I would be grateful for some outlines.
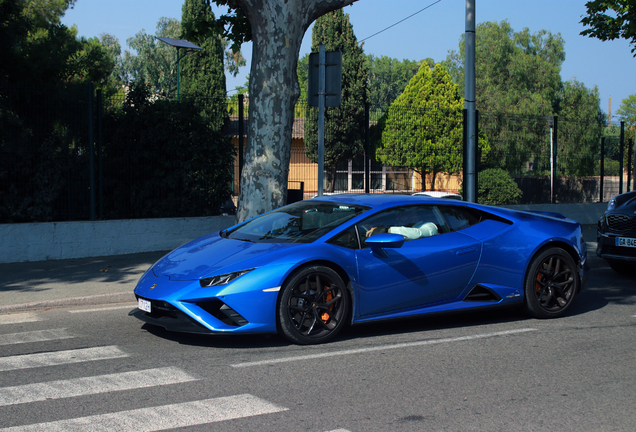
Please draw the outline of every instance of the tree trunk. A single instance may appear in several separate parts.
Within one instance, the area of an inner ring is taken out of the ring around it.
[[[286,202],[294,107],[300,93],[296,70],[300,47],[305,31],[316,18],[326,13],[352,3],[357,0],[235,0],[234,4],[242,8],[251,24],[253,47],[249,89],[249,116],[243,169],[241,179],[237,221],[240,222],[281,206]]]

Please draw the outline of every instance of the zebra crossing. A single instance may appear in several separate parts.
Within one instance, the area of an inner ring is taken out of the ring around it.
[[[0,425],[0,432],[53,431],[155,431],[205,424],[287,411],[288,409],[249,394],[238,395],[156,406],[75,418],[23,425]],[[185,384],[200,379],[177,367],[164,367],[98,375],[3,387],[0,379],[0,409],[16,405],[141,389],[160,386]],[[128,359],[130,355],[117,346],[111,345],[28,354],[0,357],[0,374],[15,371],[27,371],[43,367],[65,366],[104,360]],[[48,341],[52,342],[79,337],[65,328],[58,328],[15,333],[0,334],[0,347],[5,346]],[[36,313],[0,315],[0,330],[3,324],[40,323],[44,320]]]

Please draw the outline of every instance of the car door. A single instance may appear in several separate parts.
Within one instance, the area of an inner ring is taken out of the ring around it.
[[[399,227],[395,231],[406,236],[402,248],[392,249],[386,248],[384,256],[372,252],[370,248],[364,248],[356,251],[359,283],[357,297],[358,310],[361,317],[440,303],[454,300],[460,295],[472,278],[481,254],[481,243],[459,231],[452,231],[438,207],[433,205],[406,207],[389,210],[371,217],[359,224],[358,228],[363,246],[368,233],[391,232],[393,227]],[[432,222],[437,230],[425,229],[422,237],[413,238],[408,230],[420,226],[430,226]]]

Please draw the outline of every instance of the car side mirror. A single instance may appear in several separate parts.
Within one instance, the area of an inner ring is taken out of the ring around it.
[[[388,248],[401,248],[405,241],[404,236],[397,234],[386,233],[382,233],[371,236],[364,242],[371,248],[372,252],[378,256],[386,258],[388,257],[387,252],[383,249]]]

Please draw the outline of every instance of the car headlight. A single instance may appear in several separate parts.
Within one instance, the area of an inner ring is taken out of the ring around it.
[[[241,276],[250,272],[255,269],[247,269],[249,270],[244,270],[211,277],[207,278],[203,278],[199,280],[201,287],[211,287],[221,285],[225,285],[231,282]]]
[[[615,198],[612,198],[608,204],[608,206],[607,210],[614,210],[616,205],[616,201]]]

